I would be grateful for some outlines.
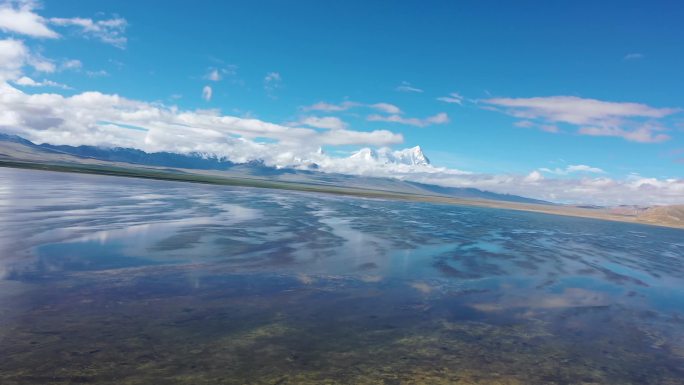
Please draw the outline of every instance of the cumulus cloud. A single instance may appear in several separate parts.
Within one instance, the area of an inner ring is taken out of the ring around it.
[[[304,125],[317,128],[337,130],[346,128],[347,124],[339,118],[335,117],[321,117],[309,116],[301,119],[298,123]]]
[[[397,90],[395,91],[402,92],[423,93],[424,91],[422,89],[412,86],[410,82],[402,81],[401,85],[398,86],[394,89]]]
[[[213,91],[211,87],[207,85],[208,86],[204,86],[202,90],[202,98],[206,101],[210,101],[212,97]]]
[[[20,40],[10,39],[0,40],[0,82],[11,80],[15,80],[22,76],[22,71],[25,66],[29,66],[40,72],[55,72],[55,67],[54,63],[31,52],[29,48]]]
[[[21,86],[32,87],[52,87],[64,89],[72,89],[69,86],[49,80],[45,79],[42,81],[36,81],[32,78],[25,76],[20,77],[22,78],[17,79],[14,83]]]
[[[28,60],[28,50],[20,40],[7,39],[5,40],[0,40],[0,81],[11,79],[15,79],[22,73],[22,69]]]
[[[646,143],[663,141],[670,138],[665,134],[658,134],[663,128],[654,124],[644,124],[646,122],[667,117],[681,111],[674,108],[659,108],[637,103],[623,103],[602,101],[594,99],[588,99],[571,96],[553,96],[551,97],[517,98],[491,98],[480,101],[490,108],[500,109],[510,115],[524,120],[526,125],[532,126],[547,127],[549,132],[559,132],[554,123],[560,123],[576,126],[579,134],[584,135],[620,137],[630,141]]]
[[[27,94],[4,82],[0,91],[0,130],[15,133],[37,142],[74,145],[82,144],[121,147],[130,147],[148,151],[170,151],[182,153],[194,152],[209,153],[227,157],[235,162],[262,159],[271,165],[284,166],[282,154],[294,154],[300,156],[316,151],[321,145],[362,145],[383,146],[401,143],[404,139],[401,135],[385,130],[365,132],[350,130],[342,126],[322,132],[307,128],[289,127],[259,120],[223,115],[214,110],[194,111],[181,111],[176,108],[95,92],[86,92],[68,97],[57,94]],[[257,138],[269,138],[274,143],[264,144],[258,142]]]
[[[447,103],[462,105],[464,97],[459,94],[455,92],[452,92],[454,93],[450,93],[448,96],[442,97],[438,97],[437,100],[440,101]]]
[[[37,6],[36,2],[28,0],[19,0],[13,1],[11,0],[0,3],[0,30],[5,32],[21,34],[36,38],[56,38],[60,35],[47,26],[48,21],[46,19],[34,12],[34,10]]]
[[[418,127],[426,127],[430,125],[441,124],[445,124],[449,122],[448,114],[442,112],[432,116],[423,119],[415,118],[410,118],[404,117],[400,115],[395,114],[391,115],[383,115],[373,114],[368,116],[367,121],[397,123],[399,124],[410,125]]]

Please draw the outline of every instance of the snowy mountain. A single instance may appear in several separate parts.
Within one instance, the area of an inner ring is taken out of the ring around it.
[[[419,145],[414,147],[396,151],[392,153],[395,162],[404,164],[413,165],[429,165],[430,163],[429,159],[425,155]]]
[[[430,165],[430,162],[423,152],[419,145],[415,147],[394,151],[388,148],[382,148],[377,151],[369,148],[365,148],[361,149],[350,156],[349,159],[356,161],[363,161],[384,164],[400,164],[412,166],[425,166]]]

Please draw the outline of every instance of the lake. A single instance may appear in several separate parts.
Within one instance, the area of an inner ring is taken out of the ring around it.
[[[510,384],[684,384],[684,230],[485,208],[352,198],[318,194],[0,168],[0,384],[24,384]]]

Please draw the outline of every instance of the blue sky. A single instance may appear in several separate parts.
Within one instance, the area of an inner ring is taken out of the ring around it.
[[[684,120],[683,77],[684,6],[675,1],[642,2],[554,2],[434,1],[376,2],[262,1],[228,2],[110,2],[61,0],[37,2],[5,1],[3,7],[16,12],[9,22],[0,15],[0,38],[19,40],[30,52],[23,67],[7,77],[8,84],[26,94],[55,93],[68,97],[92,91],[183,111],[213,110],[209,113],[252,119],[285,127],[307,127],[319,133],[342,127],[351,132],[384,132],[384,139],[315,141],[332,157],[345,157],[361,147],[390,147],[395,150],[420,145],[435,166],[482,175],[517,175],[535,183],[542,179],[605,180],[620,181],[653,178],[660,182],[684,179]],[[65,136],[40,134],[33,127],[27,137],[66,142]],[[283,142],[283,136],[245,136],[256,143]],[[23,12],[40,18],[18,27],[16,15]],[[48,72],[30,64],[39,57],[56,67]],[[19,75],[45,86],[16,84]],[[140,125],[140,120],[118,121],[117,125]],[[46,80],[65,85],[70,88],[48,87]],[[306,144],[306,131],[298,134]]]

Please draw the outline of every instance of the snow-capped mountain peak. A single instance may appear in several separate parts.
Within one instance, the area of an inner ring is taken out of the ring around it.
[[[363,148],[351,155],[349,159],[356,161],[363,161],[384,164],[400,164],[412,166],[425,166],[430,165],[430,161],[424,154],[419,146],[414,146],[416,147],[393,151],[388,148],[382,148],[376,151],[369,148]]]
[[[430,163],[429,159],[425,155],[419,145],[414,147],[392,152],[396,163],[399,163],[411,165],[429,165]]]
[[[358,160],[371,161],[377,161],[378,157],[375,151],[369,148],[362,148],[350,156],[350,159]]]

